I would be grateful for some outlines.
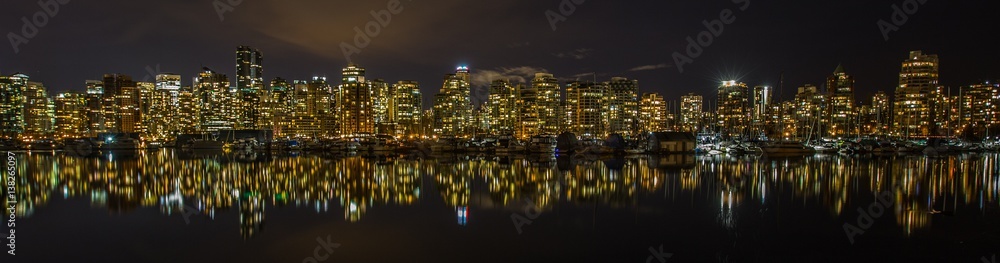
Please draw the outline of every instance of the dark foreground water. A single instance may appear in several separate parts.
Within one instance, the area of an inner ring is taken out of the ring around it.
[[[138,153],[109,153],[84,157],[61,153],[16,153],[16,256],[4,255],[2,262],[690,262],[989,262],[1000,252],[1000,162],[997,155],[903,156],[716,157],[691,155],[610,157],[576,156],[387,156],[255,155],[220,153],[189,153],[164,150]]]

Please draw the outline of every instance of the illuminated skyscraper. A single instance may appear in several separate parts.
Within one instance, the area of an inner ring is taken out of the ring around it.
[[[795,98],[795,121],[797,140],[816,140],[820,138],[824,135],[826,130],[824,113],[826,112],[826,95],[813,85],[807,84],[799,88]]]
[[[540,132],[548,134],[556,134],[560,132],[560,124],[559,108],[562,94],[559,82],[552,74],[546,73],[536,73],[534,78],[531,84],[536,96],[535,105],[538,116],[538,122],[540,126]]]
[[[33,139],[41,139],[46,138],[52,135],[54,131],[53,127],[54,117],[54,106],[45,86],[41,83],[28,81],[24,91],[24,110],[25,134]]]
[[[121,74],[105,74],[103,77],[102,112],[103,110],[104,127],[106,132],[134,132],[135,122],[139,120],[140,116],[139,100],[138,96],[137,85],[130,76]]]
[[[473,113],[472,102],[470,96],[470,80],[469,69],[466,67],[459,67],[454,74],[449,74],[445,76],[443,85],[438,94],[435,95],[434,115],[435,121],[434,129],[436,134],[441,135],[469,135],[465,132],[470,128],[473,117]]]
[[[178,93],[178,98],[176,120],[177,120],[176,127],[176,134],[193,134],[201,131],[201,110],[203,107],[201,98],[197,92],[190,86],[186,86],[181,88]]]
[[[28,77],[22,74],[16,74],[12,76],[0,76],[0,138],[7,138],[12,139],[17,137],[24,132],[24,102],[25,98],[23,93],[23,89],[26,84]]]
[[[491,82],[489,100],[486,102],[490,112],[490,133],[497,134],[513,134],[519,125],[519,117],[517,104],[520,97],[520,93],[507,79],[499,79]]]
[[[886,135],[890,131],[891,119],[891,105],[888,95],[882,91],[878,91],[872,98],[872,107],[871,111],[874,116],[874,124],[876,135]]]
[[[387,81],[380,79],[371,80],[373,102],[374,122],[376,126],[376,132],[380,134],[390,134],[394,131],[396,122],[393,114],[395,110],[394,107],[394,93],[393,88]]]
[[[718,108],[716,121],[721,129],[723,135],[732,136],[741,136],[747,131],[750,115],[747,109],[749,96],[748,91],[748,86],[744,83],[738,83],[735,81],[725,81],[718,89]]]
[[[962,131],[971,133],[977,136],[986,136],[987,129],[996,127],[1000,122],[1000,84],[992,84],[988,83],[972,85],[967,87],[963,87],[962,106],[960,110]]]
[[[608,135],[607,124],[608,110],[607,95],[608,91],[607,87],[602,84],[590,82],[569,82],[566,89],[567,115],[571,117],[568,122],[570,131],[584,138],[604,138]]]
[[[421,135],[419,130],[422,108],[422,95],[420,91],[419,83],[415,81],[399,81],[393,86],[394,93],[393,95],[395,103],[393,117],[396,122],[396,126],[394,134],[399,137]]]
[[[103,82],[99,80],[86,80],[86,103],[88,127],[88,137],[97,137],[99,133],[107,132],[106,123],[103,106]]]
[[[238,46],[236,53],[236,62],[237,88],[239,95],[239,107],[237,110],[240,115],[236,124],[236,128],[247,129],[269,129],[265,123],[261,121],[261,104],[264,97],[268,96],[264,88],[262,63],[263,61],[261,52],[251,47],[245,46]]]
[[[857,135],[857,113],[854,104],[854,78],[846,73],[842,66],[838,66],[834,72],[827,80],[827,86],[830,92],[828,110],[827,116],[830,118],[828,135],[832,137],[843,137]]]
[[[275,137],[283,137],[287,136],[286,132],[290,130],[291,122],[294,115],[296,102],[294,87],[285,80],[279,77],[272,80],[270,84],[270,108],[273,127]]]
[[[933,120],[934,105],[933,104],[938,88],[939,70],[939,64],[937,55],[926,55],[919,51],[912,51],[907,59],[902,64],[899,80],[899,85],[896,90],[895,94],[893,126],[897,134],[905,136],[924,136],[931,135],[932,131],[931,125]]]
[[[690,94],[681,97],[681,130],[687,132],[699,132],[702,128],[702,120],[704,103],[702,95],[697,95],[693,93],[688,93]]]
[[[338,129],[335,116],[333,97],[333,87],[327,81],[326,77],[315,77],[308,83],[308,94],[306,98],[308,101],[310,115],[320,124],[320,131],[310,135],[317,137],[330,137],[335,136]]]
[[[516,109],[518,121],[515,136],[524,139],[530,138],[530,137],[541,133],[540,109],[537,105],[539,100],[537,90],[529,86],[525,86],[518,83],[515,89],[519,91]]]
[[[66,92],[55,95],[55,128],[56,136],[60,138],[79,138],[86,137],[88,132],[87,109],[87,99],[85,94],[74,92]]]
[[[143,97],[143,101],[149,101],[148,107],[149,111],[144,113],[144,122],[148,131],[148,134],[152,140],[157,141],[172,139],[178,130],[179,96],[181,85],[181,76],[174,74],[161,74],[156,76],[155,88],[147,97]]]
[[[604,84],[608,89],[607,97],[608,117],[608,128],[610,133],[619,134],[627,136],[635,134],[638,127],[638,113],[639,109],[638,86],[638,81],[619,77],[614,77],[611,81]]]
[[[223,74],[217,73],[205,67],[204,71],[198,75],[194,82],[195,93],[199,97],[201,106],[200,111],[200,127],[202,132],[215,132],[221,130],[231,130],[235,128],[236,114],[239,103],[232,92],[230,90],[228,77]]]
[[[667,114],[666,103],[663,97],[656,93],[646,93],[642,95],[639,118],[639,124],[641,132],[658,132],[667,131]]]
[[[137,87],[136,91],[138,92],[138,105],[139,117],[136,126],[136,132],[140,132],[142,137],[149,137],[149,130],[152,122],[157,116],[151,116],[154,96],[156,87],[156,83],[146,82],[137,82]]]
[[[755,136],[766,135],[767,126],[767,122],[769,119],[769,113],[771,109],[772,99],[774,91],[772,87],[766,86],[757,86],[753,88],[752,130],[752,135]]]
[[[374,92],[372,83],[366,80],[365,75],[365,69],[352,64],[343,69],[342,78],[342,84],[340,87],[338,96],[341,100],[335,104],[340,107],[341,114],[339,120],[342,134],[350,136],[365,134],[371,135],[376,133],[375,113],[374,102]]]

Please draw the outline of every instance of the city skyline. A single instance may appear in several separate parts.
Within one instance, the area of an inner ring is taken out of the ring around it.
[[[718,81],[735,79],[754,85],[778,86],[783,72],[785,85],[778,98],[792,98],[795,87],[823,82],[830,70],[841,64],[853,71],[859,96],[867,97],[879,90],[887,91],[896,85],[894,73],[899,54],[915,49],[942,56],[941,83],[950,88],[995,78],[998,71],[993,49],[986,41],[953,41],[988,32],[990,2],[928,2],[885,40],[877,22],[891,20],[896,2],[886,2],[882,8],[874,8],[866,1],[818,3],[754,2],[736,14],[737,19],[691,64],[684,65],[685,73],[680,73],[671,54],[686,51],[687,39],[706,29],[701,20],[711,21],[721,9],[741,9],[737,2],[723,1],[691,7],[668,3],[582,3],[553,28],[546,18],[547,11],[559,11],[561,2],[471,4],[446,0],[416,3],[401,1],[403,9],[352,61],[370,68],[372,75],[434,83],[438,75],[456,65],[469,65],[484,75],[505,73],[503,69],[543,69],[565,80],[594,71],[603,79],[619,76],[643,81],[640,92],[660,92],[668,101],[690,92],[712,93]],[[135,11],[117,15],[143,22],[134,25],[120,24],[88,34],[74,31],[76,27],[104,28],[106,18],[92,19],[77,18],[84,14],[104,14],[101,4],[68,3],[28,42],[0,53],[0,74],[22,72],[46,82],[53,91],[84,90],[79,81],[115,71],[142,80],[150,69],[190,76],[197,74],[203,65],[235,77],[229,57],[214,55],[242,44],[257,47],[269,56],[264,81],[280,76],[290,80],[334,76],[347,63],[339,44],[354,42],[354,27],[362,28],[374,19],[368,12],[386,9],[385,2],[338,6],[330,18],[316,13],[333,7],[321,2],[282,5],[267,1],[241,3],[229,12],[218,14],[209,3],[118,3]],[[301,20],[297,18],[278,17],[269,24],[253,20],[255,12],[270,13],[273,6],[289,11],[305,11],[304,16],[317,21],[286,32],[276,31],[277,26]],[[1,16],[9,19],[0,29],[14,33],[21,33],[21,18],[40,10],[38,3],[11,3]],[[446,20],[432,16],[438,8],[465,10]],[[828,21],[839,21],[831,31],[803,30]],[[79,49],[48,48],[69,41],[80,45]],[[164,21],[173,21],[181,25],[198,25],[191,30],[179,30]],[[449,40],[466,33],[473,35],[468,44]],[[96,38],[120,42],[112,48],[91,39]],[[609,41],[600,35],[615,36],[617,31],[628,37]],[[483,12],[497,11],[510,16],[482,16]],[[163,14],[177,10],[191,10],[175,17]],[[960,22],[946,17],[960,12],[964,15]],[[422,93],[433,94],[435,88],[424,85]],[[421,33],[420,27],[435,28],[433,33]],[[602,10],[635,12],[628,16]],[[432,105],[432,96],[425,96],[423,105]],[[485,79],[474,86],[487,87],[490,83]],[[182,41],[193,37],[210,41]],[[663,11],[673,16],[658,18]],[[806,39],[810,45],[796,45]]]
[[[488,90],[473,87],[473,70],[464,65],[445,75],[442,88],[432,96],[424,96],[417,81],[399,80],[396,84],[368,76],[366,67],[352,63],[343,68],[340,83],[329,83],[325,76],[289,82],[277,76],[265,87],[262,52],[251,46],[238,46],[235,53],[236,87],[228,76],[206,67],[185,87],[180,74],[158,73],[154,82],[136,81],[126,74],[105,74],[102,80],[86,80],[87,92],[50,92],[43,83],[21,73],[0,77],[0,86],[5,104],[2,109],[3,137],[24,139],[97,137],[101,133],[137,133],[142,141],[169,141],[183,134],[214,133],[226,130],[267,130],[279,137],[353,137],[383,134],[401,138],[511,134],[523,139],[537,135],[570,132],[589,138],[618,134],[630,138],[649,132],[714,132],[726,137],[812,141],[820,138],[946,136],[987,136],[1000,119],[998,84],[986,82],[960,86],[956,95],[940,84],[940,61],[938,55],[913,50],[902,62],[890,112],[886,91],[878,91],[870,104],[856,100],[855,75],[840,64],[821,85],[803,84],[791,101],[774,97],[774,87],[758,85],[751,88],[747,83],[735,80],[722,81],[707,110],[702,105],[692,106],[691,93],[680,98],[683,102],[666,99],[661,94],[639,92],[640,81],[617,76],[599,83],[595,73],[592,80],[562,82],[552,73],[536,72],[529,81],[494,75]],[[434,98],[429,110],[421,105],[425,97]],[[699,107],[700,111],[683,107]]]

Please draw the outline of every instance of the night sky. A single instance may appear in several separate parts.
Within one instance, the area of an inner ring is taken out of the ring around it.
[[[444,76],[460,65],[469,65],[480,85],[499,75],[524,76],[542,69],[563,80],[594,78],[584,73],[596,72],[599,82],[618,75],[640,80],[640,92],[661,92],[670,102],[691,91],[712,99],[720,80],[735,79],[751,85],[778,85],[779,74],[785,72],[784,99],[790,99],[796,87],[806,84],[821,85],[840,63],[857,79],[858,100],[864,100],[877,90],[892,91],[897,83],[900,64],[912,49],[941,56],[941,85],[954,88],[1000,77],[1000,50],[996,41],[998,0],[949,1],[928,0],[886,41],[876,22],[883,19],[892,24],[893,5],[903,5],[903,0],[793,1],[750,0],[747,10],[740,10],[743,0],[624,1],[586,0],[553,29],[545,15],[548,10],[558,13],[562,0],[520,1],[401,0],[402,9],[352,60],[367,69],[369,79],[381,78],[390,82],[413,79],[421,83],[427,109]],[[34,81],[43,81],[52,93],[83,88],[86,79],[99,79],[104,73],[125,73],[140,81],[147,78],[147,68],[182,74],[186,86],[203,65],[225,74],[235,83],[235,48],[240,45],[251,45],[264,53],[264,78],[306,79],[320,75],[339,83],[340,69],[347,65],[340,43],[354,43],[355,29],[375,20],[369,12],[386,9],[388,1],[304,1],[244,0],[221,18],[210,0],[150,1],[69,1],[15,54],[8,31],[22,36],[22,19],[44,10],[33,1],[7,1],[0,10],[0,29],[8,37],[0,47],[0,74],[28,73]],[[731,9],[736,19],[680,74],[671,55],[685,50],[688,38],[706,30],[701,21],[718,19],[722,10]]]

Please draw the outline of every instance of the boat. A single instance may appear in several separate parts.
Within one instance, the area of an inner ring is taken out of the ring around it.
[[[523,152],[527,149],[521,142],[512,136],[502,136],[498,139],[496,149],[495,147],[495,152],[500,154],[513,153],[518,153]]]
[[[810,154],[815,153],[815,149],[798,142],[785,141],[781,142],[775,142],[764,145],[760,147],[763,152],[767,154]]]
[[[455,152],[458,148],[458,138],[451,136],[443,136],[433,143],[430,147],[432,152],[438,153],[445,152]]]
[[[31,151],[51,151],[56,149],[57,147],[55,141],[51,140],[37,140],[28,144],[28,149]]]
[[[555,136],[543,135],[538,135],[532,137],[527,147],[528,151],[532,153],[555,153],[557,141]]]
[[[577,152],[585,154],[611,154],[615,152],[615,149],[605,145],[604,141],[597,139],[589,139],[587,140],[582,140],[579,142],[579,146],[577,146]]]
[[[395,138],[390,135],[384,135],[380,134],[375,136],[377,137],[361,142],[361,147],[362,151],[375,152],[392,152],[396,150],[399,145],[396,141]]]
[[[103,145],[102,143],[100,148],[103,150],[135,150],[139,149],[139,145],[136,140],[128,137],[125,138],[119,139],[108,138]]]
[[[194,150],[222,150],[225,144],[223,141],[210,140],[206,138],[201,139],[193,139],[185,144],[182,148]]]
[[[360,145],[357,141],[353,140],[336,140],[330,143],[330,150],[336,152],[353,152],[357,151]]]

